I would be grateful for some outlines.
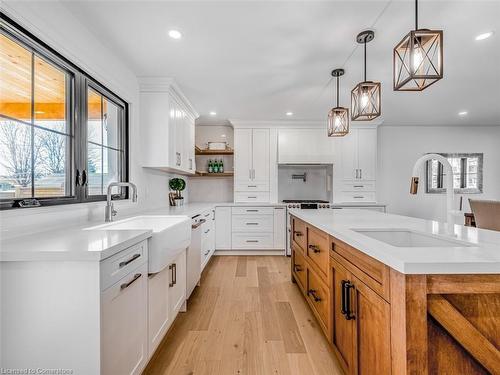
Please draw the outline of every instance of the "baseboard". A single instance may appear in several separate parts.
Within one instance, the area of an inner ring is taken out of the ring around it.
[[[242,255],[249,256],[256,255],[254,256],[268,255],[277,256],[275,255],[281,256],[285,256],[285,251],[284,249],[282,250],[216,250],[214,254],[216,256],[227,256]]]

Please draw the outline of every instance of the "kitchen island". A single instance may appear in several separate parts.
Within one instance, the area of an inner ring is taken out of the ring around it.
[[[500,373],[500,233],[461,226],[450,227],[438,222],[361,210],[292,210],[292,281],[296,282],[315,315],[346,374],[473,374]]]

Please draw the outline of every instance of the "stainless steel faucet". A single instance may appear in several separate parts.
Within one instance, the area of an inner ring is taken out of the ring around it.
[[[111,193],[112,188],[116,186],[119,187],[128,187],[133,191],[131,192],[132,198],[131,196],[133,202],[137,202],[137,189],[136,185],[130,182],[113,182],[108,185],[107,192],[107,203],[105,211],[105,222],[113,222],[113,217],[118,213],[114,208],[113,203],[111,199],[112,194]]]

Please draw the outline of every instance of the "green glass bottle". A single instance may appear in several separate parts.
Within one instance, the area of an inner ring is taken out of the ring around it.
[[[213,173],[213,166],[212,161],[213,160],[209,159],[208,164],[208,173]]]
[[[213,171],[214,173],[218,173],[219,171],[219,165],[217,159],[214,160]]]
[[[219,173],[224,173],[224,167],[223,158],[220,159],[219,168]]]

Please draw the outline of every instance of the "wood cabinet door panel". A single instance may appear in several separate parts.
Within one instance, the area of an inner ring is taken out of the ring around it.
[[[306,253],[309,260],[316,265],[318,269],[321,274],[323,281],[326,282],[328,273],[329,261],[329,236],[325,233],[308,226],[307,229],[307,246]]]
[[[306,275],[307,269],[305,259],[301,252],[294,243],[292,245],[293,256],[292,261],[292,271],[296,277],[298,283],[300,288],[304,291],[306,291],[307,284],[307,279]]]
[[[317,314],[317,315],[323,326],[325,333],[329,332],[329,325],[330,303],[330,293],[329,289],[326,284],[322,281],[321,277],[314,272],[309,266],[307,269],[307,297],[311,302],[313,307]]]
[[[357,278],[353,276],[353,280],[355,288],[352,292],[354,313],[355,317],[355,337],[354,341],[357,358],[355,362],[355,373],[359,375],[370,374],[391,374],[391,350],[390,327],[390,305],[382,298]]]
[[[306,226],[304,222],[294,217],[293,216],[292,221],[293,241],[298,245],[305,255],[305,250],[307,246],[307,235]]]
[[[354,320],[347,320],[342,312],[342,282],[351,280],[351,274],[339,263],[330,257],[330,276],[332,284],[332,297],[333,301],[332,306],[332,321],[333,329],[332,342],[340,362],[346,374],[351,374],[353,370],[354,352],[354,345],[353,341],[354,329]]]

